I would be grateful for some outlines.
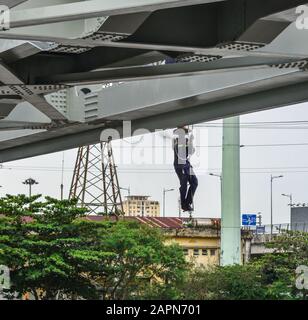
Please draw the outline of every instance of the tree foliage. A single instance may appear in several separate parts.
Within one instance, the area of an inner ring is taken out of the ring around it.
[[[233,266],[196,269],[192,271],[184,283],[182,291],[185,299],[244,300],[261,300],[265,299],[276,300],[286,300],[307,299],[307,291],[296,288],[296,279],[298,276],[295,271],[301,265],[308,266],[308,233],[294,232],[289,231],[279,236],[266,246],[273,249],[273,253],[264,255],[251,261],[244,265],[237,265]]]
[[[295,231],[286,231],[266,246],[271,248],[275,251],[271,254],[264,255],[260,258],[252,262],[252,264],[256,265],[260,270],[262,284],[268,289],[268,297],[272,299],[295,299],[306,298],[307,292],[296,289],[296,279],[298,276],[295,271],[300,265],[308,266],[308,233]]]
[[[183,291],[185,299],[210,300],[255,300],[264,299],[266,295],[266,290],[262,285],[260,279],[260,275],[255,267],[251,265],[240,266],[240,265],[220,267],[219,266],[206,269],[204,268],[195,269],[187,279],[183,287]]]
[[[192,268],[186,262],[181,248],[175,245],[165,245],[165,239],[160,230],[148,227],[133,220],[124,220],[112,221],[105,217],[102,222],[94,222],[87,219],[86,210],[78,207],[75,200],[60,201],[47,197],[44,201],[40,201],[41,196],[27,197],[23,195],[0,198],[0,264],[10,267],[12,288],[6,295],[19,297],[30,292],[35,299],[162,299],[242,300],[267,299],[306,299],[307,291],[300,291],[295,285],[296,276],[295,271],[299,265],[308,265],[308,233],[288,232],[276,238],[268,246],[274,249],[273,254],[267,254],[242,266],[214,267],[208,269]]]
[[[186,265],[182,250],[175,246],[165,246],[163,238],[159,231],[131,221],[117,221],[91,222],[84,218],[85,210],[77,207],[75,200],[69,200],[59,201],[48,197],[42,202],[38,201],[39,196],[29,198],[22,195],[17,196],[10,196],[0,199],[0,210],[3,214],[0,218],[0,264],[9,266],[11,273],[12,287],[10,293],[18,293],[19,297],[30,292],[37,299],[56,299],[62,297],[69,299],[75,298],[94,299],[131,299],[151,296],[156,299],[155,293],[160,295],[164,290],[168,292],[167,298],[176,297],[176,292],[177,283],[183,279]]]

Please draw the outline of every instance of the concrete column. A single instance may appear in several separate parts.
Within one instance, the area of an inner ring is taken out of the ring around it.
[[[245,259],[245,263],[248,263],[250,261],[251,257],[251,244],[252,240],[250,238],[246,238],[244,243],[245,247],[245,256],[244,254]]]
[[[221,238],[221,266],[233,265],[242,263],[241,254],[241,219],[240,196],[240,127],[239,129],[240,121],[239,117],[224,119],[223,134],[223,147],[222,180],[222,215]]]

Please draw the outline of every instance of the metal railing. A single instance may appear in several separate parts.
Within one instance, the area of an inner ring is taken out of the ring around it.
[[[273,227],[273,234],[280,234],[286,231],[291,231],[308,232],[308,223],[295,223],[293,224],[287,223],[283,224],[274,224]],[[248,227],[244,227],[241,229],[252,231],[256,234],[271,234],[271,225],[262,225],[260,226]]]

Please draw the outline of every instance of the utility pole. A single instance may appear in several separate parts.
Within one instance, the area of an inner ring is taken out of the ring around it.
[[[3,169],[3,164],[0,163],[0,169]],[[0,185],[0,189],[1,188],[4,186]]]
[[[275,176],[271,175],[271,237],[272,239],[273,231],[273,181],[276,179],[283,178],[283,175]]]
[[[62,158],[62,164],[61,177],[61,181],[60,190],[61,202],[64,198],[64,153],[63,151]]]
[[[257,216],[258,221],[258,225],[261,226],[262,226],[262,215],[260,211]]]
[[[181,200],[179,197],[178,202],[178,210],[179,218],[181,218]]]
[[[222,205],[221,240],[221,266],[233,265],[242,263],[241,254],[241,207],[240,184],[240,118],[238,117],[228,118],[223,120],[223,145],[222,176]]]
[[[120,187],[120,190],[123,190],[128,192],[128,197],[127,201],[128,209],[128,216],[130,216],[130,201],[131,191],[130,187],[126,188],[122,187]]]
[[[163,217],[165,217],[165,207],[166,193],[169,192],[174,191],[174,189],[165,189],[164,187],[163,192]]]
[[[29,186],[29,197],[33,196],[32,195],[32,186],[35,185],[40,184],[37,181],[32,178],[29,178],[24,181],[22,183]]]

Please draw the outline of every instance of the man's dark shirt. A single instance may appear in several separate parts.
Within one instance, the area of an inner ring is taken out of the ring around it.
[[[189,159],[192,154],[193,154],[194,150],[191,139],[187,138],[183,139],[176,138],[173,140],[174,160],[174,165],[176,166],[183,165],[183,166],[189,163]],[[182,143],[181,145],[182,139],[184,143],[185,144]]]

